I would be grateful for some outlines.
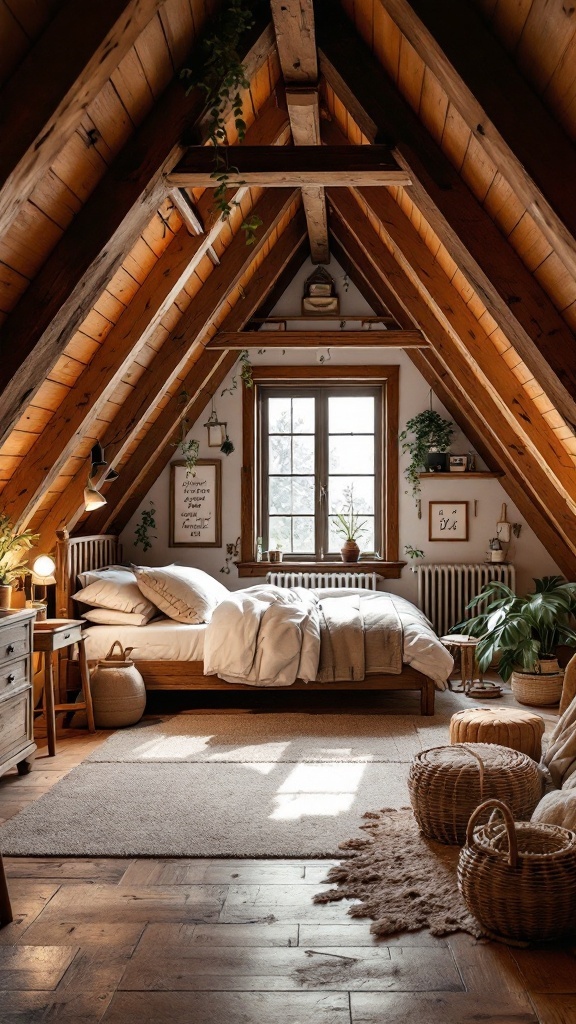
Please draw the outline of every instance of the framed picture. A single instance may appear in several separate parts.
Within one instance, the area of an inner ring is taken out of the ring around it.
[[[465,472],[467,469],[468,456],[466,454],[462,455],[455,455],[449,455],[449,472]]]
[[[429,541],[468,541],[468,501],[458,502],[449,501],[445,502],[435,501],[429,501]]]
[[[221,460],[198,459],[194,475],[187,473],[185,461],[172,462],[170,468],[170,502],[169,547],[221,547]]]

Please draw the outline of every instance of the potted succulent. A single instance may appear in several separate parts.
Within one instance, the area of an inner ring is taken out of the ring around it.
[[[472,618],[459,623],[453,630],[480,638],[476,651],[479,668],[483,672],[489,667],[494,657],[499,656],[499,673],[504,681],[510,680],[513,694],[520,703],[541,705],[558,703],[562,689],[563,673],[558,667],[557,650],[560,645],[576,647],[576,632],[571,623],[576,610],[576,583],[570,583],[560,576],[548,576],[534,580],[535,591],[523,597],[519,597],[503,583],[494,581],[484,586],[480,594],[469,603],[468,609],[482,609]]]
[[[30,571],[27,562],[21,561],[24,552],[32,548],[38,539],[38,535],[34,534],[30,531],[24,531],[18,534],[8,516],[0,514],[0,608],[6,609],[10,608],[12,588],[13,583],[24,576]]]
[[[412,488],[413,497],[417,498],[420,492],[419,472],[430,466],[429,457],[431,453],[445,453],[449,449],[454,430],[452,421],[443,419],[436,411],[429,409],[423,411],[407,421],[406,427],[400,434],[401,449],[403,454],[410,453],[410,462],[405,470],[405,476]]]
[[[333,524],[335,530],[346,540],[341,550],[341,557],[344,562],[357,562],[360,554],[360,548],[357,541],[367,530],[366,520],[362,521],[354,510],[353,484],[344,489],[344,506],[341,512],[336,513],[335,520]]]

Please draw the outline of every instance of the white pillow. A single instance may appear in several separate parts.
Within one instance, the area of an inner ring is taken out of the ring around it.
[[[134,573],[128,569],[108,569],[106,573],[73,596],[75,600],[91,606],[129,613],[137,613],[152,616],[156,611],[155,605],[144,598],[137,584]]]
[[[93,608],[92,610],[84,613],[82,618],[92,623],[107,625],[121,625],[142,626],[146,625],[155,614],[157,614],[157,609],[153,608],[152,612],[146,614],[125,612],[104,608]]]
[[[144,596],[154,603],[164,614],[180,622],[191,624],[197,624],[210,621],[215,607],[223,600],[229,596],[229,591],[221,583],[201,570],[186,566],[171,565],[166,567],[156,568],[134,567],[139,588]]]
[[[85,588],[89,585],[102,579],[110,578],[111,572],[130,573],[133,578],[132,568],[128,565],[110,565],[95,569],[87,570],[77,574],[77,580],[80,587]]]

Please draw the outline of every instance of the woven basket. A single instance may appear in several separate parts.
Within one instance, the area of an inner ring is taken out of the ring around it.
[[[509,808],[499,800],[488,800],[475,810],[469,821],[465,846],[460,853],[458,869],[458,885],[468,909],[485,929],[496,936],[518,941],[550,941],[576,934],[576,833],[558,826],[538,823],[515,822]],[[504,825],[493,814],[488,824],[474,830],[478,816],[492,807],[503,815]]]
[[[512,672],[510,683],[513,695],[519,703],[534,706],[558,705],[561,699],[564,675],[563,671],[559,671],[553,674],[521,673]]]
[[[420,829],[426,837],[443,843],[463,845],[469,818],[476,807],[490,796],[507,800],[517,819],[529,819],[541,796],[542,783],[537,766],[533,760],[525,754],[497,744],[471,743],[431,748],[414,756],[410,767],[408,781],[411,803]]]

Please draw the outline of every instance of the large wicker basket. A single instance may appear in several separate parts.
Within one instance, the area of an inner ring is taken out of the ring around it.
[[[564,674],[563,669],[553,674],[513,672],[510,679],[512,694],[519,703],[531,706],[550,706],[559,704],[562,693]]]
[[[537,766],[528,755],[497,744],[470,743],[430,748],[415,755],[410,766],[408,782],[411,802],[420,829],[426,837],[443,843],[461,845],[465,842],[468,820],[473,810],[488,797],[496,797],[507,801],[517,819],[529,819],[541,796],[542,785]]]
[[[468,825],[466,843],[460,854],[458,869],[458,885],[468,909],[488,932],[496,936],[517,941],[549,941],[576,935],[576,833],[558,826],[531,822],[515,822],[509,808],[499,800],[487,800],[474,811]],[[504,824],[493,814],[488,824],[474,830],[478,817],[491,808],[496,809],[504,817]]]

